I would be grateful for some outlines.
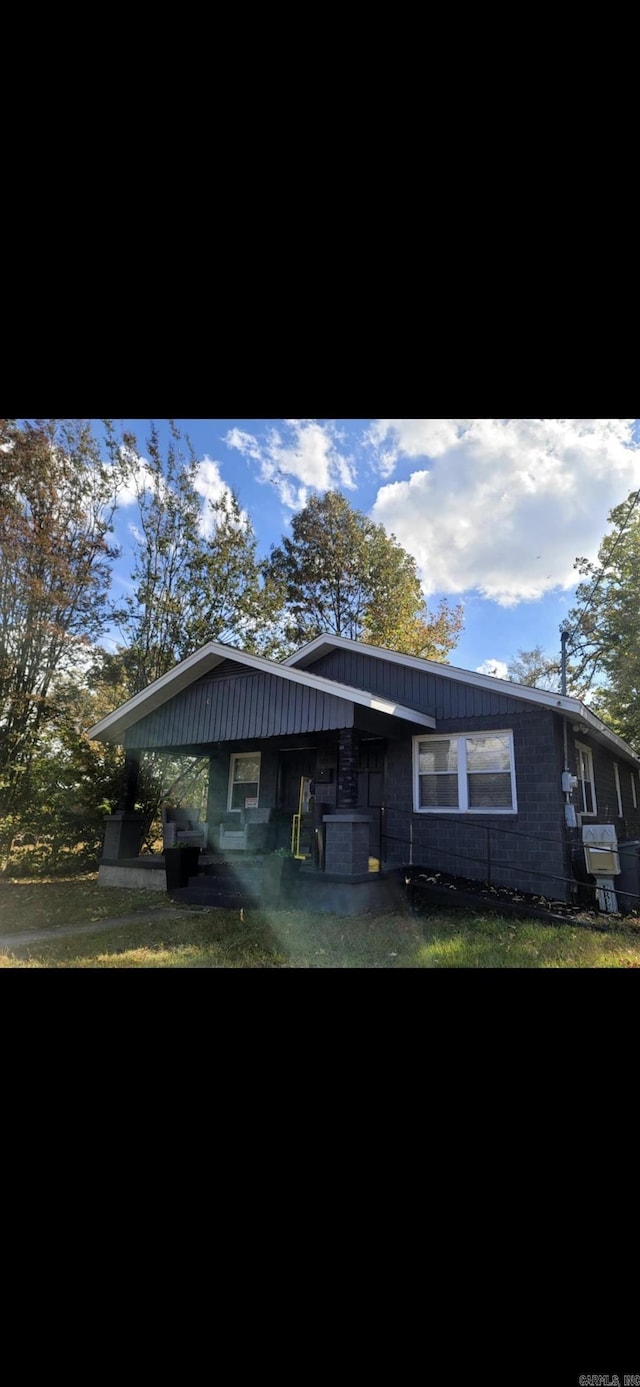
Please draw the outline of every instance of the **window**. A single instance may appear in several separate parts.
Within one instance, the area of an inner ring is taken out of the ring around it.
[[[248,753],[234,753],[231,757],[228,802],[228,810],[240,810],[246,807],[257,807],[259,796],[260,764],[260,752],[250,752]]]
[[[593,766],[593,759],[591,750],[583,744],[576,743],[577,768],[579,804],[579,812],[585,815],[595,815],[597,811]]]
[[[623,815],[623,810],[620,777],[618,764],[614,762],[614,776],[617,800],[618,808],[618,814],[621,818]]]
[[[631,779],[631,783],[633,806],[635,810],[638,806],[637,798],[636,779],[636,775],[633,769],[630,773]]]
[[[512,734],[509,730],[442,738],[436,737],[414,738],[414,809],[420,812],[481,812],[504,813],[515,812],[517,808]]]

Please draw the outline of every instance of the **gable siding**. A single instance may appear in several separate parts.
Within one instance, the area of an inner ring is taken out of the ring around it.
[[[243,663],[230,659],[226,659],[211,670],[200,676],[198,683],[216,680],[220,678],[227,678],[247,674],[247,666]]]
[[[263,672],[247,672],[246,667],[242,673],[235,671],[228,677],[215,676],[199,680],[128,729],[125,735],[126,749],[153,749],[203,745],[215,742],[235,742],[315,731],[336,730],[353,725],[353,706],[348,700]]]
[[[309,666],[311,672],[354,687],[364,688],[399,703],[435,717],[437,721],[457,719],[467,723],[470,718],[500,716],[520,716],[536,710],[536,705],[446,677],[442,677],[357,652],[336,650],[326,654]]]

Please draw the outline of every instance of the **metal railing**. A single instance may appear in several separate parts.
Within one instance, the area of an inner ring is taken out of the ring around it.
[[[513,873],[515,868],[530,877],[553,881],[574,887],[581,884],[576,876],[559,874],[546,869],[534,868],[527,863],[517,864],[501,861],[495,851],[495,841],[492,848],[491,834],[496,834],[543,843],[547,843],[565,852],[582,846],[581,839],[563,841],[558,838],[499,825],[470,823],[462,825],[465,829],[484,835],[484,852],[479,854],[455,848],[448,843],[441,848],[434,844],[434,857],[441,855],[461,862],[483,866],[486,885],[498,884],[494,873],[502,871]],[[390,812],[396,817],[405,816],[408,821],[406,833],[390,833],[387,827],[388,806],[381,806],[380,811],[380,827],[381,861],[388,858],[387,846],[392,843],[403,845],[406,851],[406,867],[421,867],[447,871],[431,862],[415,863],[413,834],[414,810],[393,807]],[[621,859],[625,857],[630,860],[638,855],[638,847],[621,847],[619,842],[617,850]],[[617,885],[615,890],[627,900],[640,902],[640,894]],[[451,816],[429,814],[429,823],[445,823],[451,828]]]

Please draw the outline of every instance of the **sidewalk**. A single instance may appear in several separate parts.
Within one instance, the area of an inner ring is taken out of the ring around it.
[[[178,907],[173,908],[161,907],[148,907],[147,909],[124,915],[81,924],[0,935],[0,953],[7,953],[26,946],[50,941],[57,938],[106,932],[122,925],[138,923],[141,919],[151,917],[155,919],[162,917],[173,920],[183,917],[193,917],[194,911]]]

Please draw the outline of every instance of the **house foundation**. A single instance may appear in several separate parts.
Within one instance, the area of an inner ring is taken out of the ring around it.
[[[98,884],[103,887],[136,888],[166,892],[166,874],[163,856],[135,857],[106,860],[103,858],[99,865]]]

